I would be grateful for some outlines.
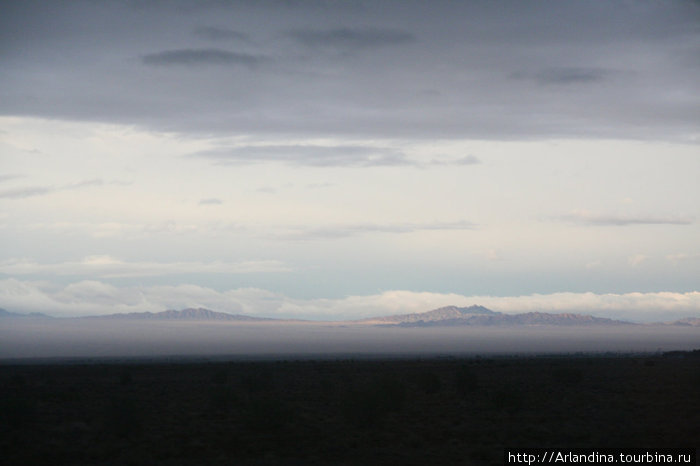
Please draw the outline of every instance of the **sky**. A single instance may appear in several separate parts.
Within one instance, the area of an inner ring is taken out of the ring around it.
[[[429,310],[439,306],[480,304],[501,312],[578,312],[637,321],[660,321],[700,315],[700,3],[692,1],[296,1],[27,1],[0,1],[0,275],[0,308],[65,316],[205,307],[218,311],[275,317],[333,320]]]

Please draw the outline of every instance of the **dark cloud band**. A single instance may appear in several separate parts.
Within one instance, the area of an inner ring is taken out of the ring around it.
[[[230,29],[215,27],[205,27],[198,27],[194,30],[194,34],[199,37],[212,41],[248,41],[248,35],[244,33]]]
[[[186,49],[170,50],[144,55],[142,58],[142,62],[147,65],[157,65],[161,66],[176,65],[188,65],[192,66],[203,65],[241,65],[252,66],[264,61],[263,57],[259,56],[242,53],[236,53],[220,49],[212,48],[205,49]]]
[[[410,43],[416,40],[415,36],[409,32],[396,30],[367,28],[340,28],[329,30],[314,30],[310,29],[302,30],[297,30],[290,32],[290,36],[301,44],[311,47],[331,47],[350,50],[363,49],[368,49]]]

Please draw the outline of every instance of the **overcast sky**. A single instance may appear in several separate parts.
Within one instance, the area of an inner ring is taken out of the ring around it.
[[[0,306],[10,311],[76,315],[201,307],[254,315],[332,319],[429,310],[437,306],[481,304],[500,311],[571,311],[636,320],[663,320],[700,314],[700,6],[695,1],[258,1],[70,1],[0,1],[0,291]]]

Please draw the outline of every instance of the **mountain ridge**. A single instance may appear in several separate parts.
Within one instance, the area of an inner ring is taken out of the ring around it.
[[[687,326],[700,327],[700,317],[688,317],[674,321],[668,323],[668,325]]]
[[[379,316],[361,319],[331,322],[334,324],[415,327],[455,326],[544,325],[567,326],[584,325],[651,325],[700,326],[700,317],[688,317],[668,322],[656,322],[645,324],[593,316],[589,314],[532,312],[509,314],[491,310],[478,304],[465,307],[446,306],[420,313],[402,314]],[[280,319],[219,312],[200,307],[156,312],[139,312],[71,317],[67,319],[186,321],[271,322],[284,322],[313,323],[317,321],[297,319]],[[56,317],[36,312],[26,314],[16,313],[0,308],[0,318],[18,318],[53,319]]]
[[[235,321],[273,321],[278,319],[250,316],[239,314],[232,314],[214,311],[204,308],[188,308],[181,310],[169,310],[158,312],[141,312],[87,316],[81,317],[81,319],[129,319],[158,320],[198,320]]]
[[[489,326],[512,325],[546,325],[565,326],[588,325],[638,325],[631,322],[622,321],[613,319],[596,317],[589,315],[569,313],[556,313],[532,312],[516,314],[507,314],[494,311],[490,314],[478,314],[457,318],[432,321],[415,320],[408,322],[400,322],[394,325],[405,327],[464,326]]]
[[[53,319],[54,317],[49,315],[37,312],[34,312],[26,314],[10,312],[3,308],[0,308],[0,318],[46,318]]]

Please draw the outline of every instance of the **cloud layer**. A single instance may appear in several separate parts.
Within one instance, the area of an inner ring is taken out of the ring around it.
[[[28,197],[41,196],[61,191],[78,189],[87,187],[102,186],[105,182],[100,179],[94,179],[58,186],[25,186],[0,190],[0,199],[23,199]]]
[[[199,26],[194,31],[195,35],[211,41],[248,41],[249,37],[247,34],[227,28],[216,27],[212,26]]]
[[[233,263],[219,262],[128,262],[106,255],[86,256],[82,261],[47,264],[40,264],[29,260],[13,259],[0,262],[0,273],[13,276],[22,275],[68,275],[102,277],[136,277],[181,274],[200,274],[204,273],[241,274],[279,272],[287,272],[291,269],[281,262],[272,260],[246,261]]]
[[[416,40],[415,36],[408,32],[399,30],[372,28],[339,28],[330,30],[311,30],[311,29],[291,31],[290,36],[305,46],[326,48],[329,47],[335,48],[345,51],[352,51],[376,48],[395,45],[407,44]]]
[[[354,4],[316,2],[288,3],[281,2],[151,2],[147,7],[130,2],[87,3],[71,1],[66,8],[56,9],[34,0],[8,4],[0,21],[3,79],[0,95],[0,114],[134,124],[156,130],[190,134],[308,136],[333,134],[360,137],[523,139],[560,137],[593,138],[597,137],[698,141],[698,68],[696,60],[698,3],[679,0],[660,2],[531,2],[527,7],[517,2],[415,2],[389,1]],[[202,41],[214,42],[216,47],[202,47]],[[57,56],[55,49],[72,51]]]
[[[667,321],[688,317],[700,317],[700,292],[675,293],[671,292],[610,294],[580,293],[558,293],[508,297],[474,296],[395,290],[364,296],[350,296],[338,299],[296,299],[262,289],[246,288],[219,291],[195,285],[135,287],[118,287],[99,281],[82,281],[58,288],[44,283],[8,279],[0,281],[0,301],[7,310],[18,312],[44,312],[52,315],[70,316],[152,311],[193,307],[202,307],[222,312],[241,313],[253,316],[323,320],[345,320],[384,315],[423,312],[447,305],[467,306],[477,304],[505,313],[534,312],[563,312],[588,313],[598,316],[641,322]]]
[[[282,162],[295,165],[323,167],[346,166],[389,166],[406,165],[410,163],[404,154],[399,151],[390,148],[355,145],[333,146],[311,145],[295,144],[297,145],[262,145],[212,149],[191,154],[190,157],[208,159],[220,164],[245,164],[269,162]]]
[[[373,233],[383,233],[402,234],[419,232],[424,231],[431,231],[472,230],[478,226],[468,221],[459,221],[455,222],[413,223],[379,224],[369,224],[371,223],[328,226],[312,228],[292,229],[284,233],[273,234],[273,238],[295,240],[307,240],[330,239],[344,238]]]

